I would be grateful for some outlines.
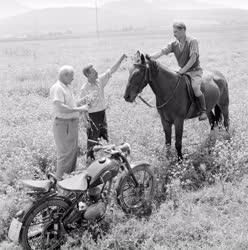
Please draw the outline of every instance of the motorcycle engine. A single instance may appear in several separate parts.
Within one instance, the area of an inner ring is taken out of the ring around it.
[[[89,206],[89,203],[87,207],[85,210],[84,214],[84,218],[87,220],[92,220],[101,219],[104,215],[106,210],[107,204],[101,199],[103,198],[102,196],[101,189],[98,187],[93,187],[88,190],[88,196],[91,203]]]
[[[101,189],[98,187],[92,187],[94,188],[90,188],[88,191],[88,193],[90,200],[96,202],[101,199]]]
[[[104,215],[106,211],[106,207],[107,207],[106,203],[102,201],[100,201],[98,202],[87,207],[87,208],[84,214],[84,218],[87,220],[94,220],[101,219]]]
[[[101,189],[98,187],[94,187],[89,189],[87,193],[78,204],[78,209],[74,209],[69,216],[65,219],[64,223],[69,225],[70,224],[80,219],[84,219],[88,221],[92,221],[99,220],[103,218],[105,214],[107,206],[107,201],[104,201],[104,196],[101,192]]]

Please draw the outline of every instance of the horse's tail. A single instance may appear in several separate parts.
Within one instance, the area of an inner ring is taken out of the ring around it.
[[[214,74],[213,79],[214,81],[217,85],[219,89],[221,94],[220,97],[218,104],[214,107],[215,117],[215,121],[218,126],[221,121],[222,121],[222,115],[224,116],[224,120],[226,119],[225,117],[227,116],[229,103],[229,94],[228,83],[226,79],[222,73],[218,71],[213,71]]]

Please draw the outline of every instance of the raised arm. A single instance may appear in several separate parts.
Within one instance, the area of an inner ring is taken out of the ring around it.
[[[159,58],[164,55],[167,55],[173,52],[172,49],[172,44],[169,44],[166,48],[162,49],[158,52],[154,53],[150,55],[151,59],[155,60]]]
[[[163,50],[159,50],[161,51],[154,53],[150,55],[151,59],[155,60],[159,58],[164,55]]]
[[[110,68],[110,74],[112,74],[116,72],[120,66],[122,62],[126,57],[127,59],[127,57],[124,53],[119,60]]]
[[[104,88],[106,86],[110,79],[112,75],[112,74],[116,72],[120,66],[120,65],[125,58],[127,58],[127,57],[124,53],[119,60],[109,69],[105,72],[103,74],[99,75],[99,82],[100,82],[102,87]]]

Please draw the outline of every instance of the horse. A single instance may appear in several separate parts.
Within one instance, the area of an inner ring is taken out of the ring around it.
[[[148,83],[156,97],[156,107],[160,116],[165,136],[165,144],[168,153],[171,147],[171,142],[172,126],[174,123],[175,129],[175,144],[178,160],[183,160],[182,149],[182,140],[184,123],[185,119],[191,119],[198,116],[198,109],[189,93],[190,93],[189,88],[190,84],[187,84],[187,77],[169,69],[166,67],[153,60],[147,55],[139,54],[139,62],[133,64],[126,87],[124,97],[125,101],[132,103]],[[222,73],[218,71],[212,71],[202,78],[201,89],[205,97],[206,102],[207,114],[211,130],[222,121],[222,117],[224,117],[224,126],[227,132],[229,128],[229,94],[227,81]]]

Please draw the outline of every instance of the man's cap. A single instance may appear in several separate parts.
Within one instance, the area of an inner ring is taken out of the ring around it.
[[[85,76],[87,77],[90,72],[90,70],[93,66],[93,64],[89,64],[85,67],[84,67],[82,71]]]
[[[181,22],[174,22],[173,25],[173,27],[181,30],[183,29],[186,30],[186,26],[185,23]]]

